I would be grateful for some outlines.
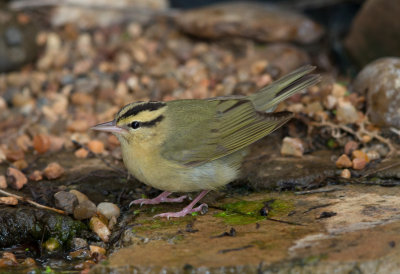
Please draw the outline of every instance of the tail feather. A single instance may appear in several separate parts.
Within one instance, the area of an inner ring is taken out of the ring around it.
[[[320,76],[313,74],[308,74],[316,68],[313,66],[304,66],[300,68],[285,76],[271,84],[261,89],[256,93],[250,96],[251,100],[258,111],[262,111],[269,112],[273,111],[280,102],[301,91],[305,89],[310,86],[317,84],[320,80]]]

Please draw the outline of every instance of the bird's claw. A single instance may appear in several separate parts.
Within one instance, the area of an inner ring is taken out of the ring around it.
[[[152,217],[154,218],[161,217],[161,218],[166,217],[169,221],[169,218],[177,218],[186,216],[188,214],[195,213],[193,212],[198,212],[203,215],[208,212],[208,205],[204,203],[199,206],[195,208],[189,208],[187,207],[178,212],[170,212],[158,214]]]

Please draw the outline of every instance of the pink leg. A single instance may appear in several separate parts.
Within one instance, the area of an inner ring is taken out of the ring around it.
[[[166,198],[172,193],[170,192],[165,191],[155,198],[151,199],[138,199],[131,202],[129,206],[130,206],[133,204],[140,204],[141,207],[144,204],[158,204],[164,202],[181,202],[188,196],[183,196],[176,198]]]
[[[190,204],[180,211],[178,212],[171,212],[159,214],[154,216],[153,218],[160,217],[165,217],[168,219],[171,217],[176,217],[174,218],[181,217],[194,212],[199,212],[203,209],[202,208],[207,206],[207,204],[202,204],[199,206],[195,208],[193,208],[199,200],[200,200],[210,191],[208,190],[203,190]]]

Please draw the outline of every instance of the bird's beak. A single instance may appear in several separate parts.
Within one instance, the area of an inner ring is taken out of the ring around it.
[[[93,127],[90,128],[93,130],[108,132],[117,133],[122,133],[126,131],[126,130],[120,127],[116,126],[116,124],[115,120],[108,122],[99,124]]]

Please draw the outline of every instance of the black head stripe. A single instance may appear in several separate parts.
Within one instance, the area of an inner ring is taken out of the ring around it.
[[[148,102],[146,103],[140,104],[133,107],[118,117],[118,121],[125,118],[136,115],[141,112],[144,111],[154,111],[159,109],[166,105],[164,102]]]
[[[160,122],[165,118],[163,117],[165,116],[161,115],[156,118],[150,121],[146,122],[141,122],[140,126],[143,127],[151,127],[155,126],[158,122]]]

